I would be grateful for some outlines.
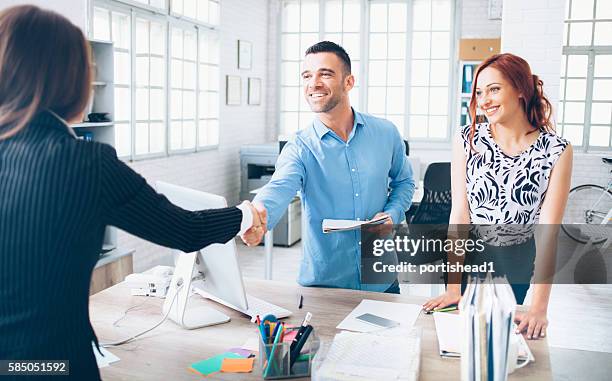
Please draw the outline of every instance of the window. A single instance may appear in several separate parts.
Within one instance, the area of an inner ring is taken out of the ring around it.
[[[219,40],[217,35],[206,32],[200,32],[199,40],[200,46],[199,53],[199,91],[198,124],[199,136],[198,143],[200,147],[218,144],[219,106]]]
[[[430,140],[446,140],[449,136],[450,115],[449,100],[451,42],[452,38],[451,25],[452,4],[450,0],[414,0],[412,10],[412,28],[410,69],[409,108],[409,118],[407,129],[409,138],[414,139],[422,138]]]
[[[130,42],[131,30],[130,17],[129,13],[119,12],[101,8],[95,6],[94,10],[93,31],[93,38],[103,40],[111,40],[114,44],[114,115],[112,116],[115,123],[115,146],[118,156],[124,157],[130,155],[132,143],[131,124],[131,57]]]
[[[136,17],[135,67],[135,117],[136,121],[135,138],[135,155],[140,156],[150,154],[159,154],[165,151],[165,88],[165,37],[166,33],[163,23]]]
[[[566,17],[564,33],[560,88],[560,100],[557,116],[557,132],[569,140],[575,146],[581,146],[585,150],[611,150],[612,144],[612,2],[600,0],[568,0],[566,7]]]
[[[342,46],[347,52],[351,58],[351,71],[355,77],[355,86],[349,93],[351,103],[355,109],[359,110],[361,74],[360,73],[361,63],[360,59],[361,55],[360,26],[361,28],[361,5],[359,0],[339,0],[335,1],[325,1],[325,7],[324,40],[335,42]]]
[[[198,20],[200,22],[214,25],[218,25],[219,15],[219,0],[171,0],[171,12],[179,16],[187,17]]]
[[[370,3],[370,18],[368,68],[368,95],[367,109],[370,114],[388,119],[394,123],[400,132],[404,134],[404,117],[406,109],[405,95],[406,87],[405,77],[406,67],[407,12],[408,8],[406,3],[387,2]]]
[[[196,76],[197,70],[196,59],[197,31],[193,29],[184,29],[176,27],[171,27],[171,75],[170,116],[171,120],[170,129],[170,151],[196,148],[196,130],[195,126],[196,116]]]
[[[450,88],[453,70],[451,63],[452,43],[454,36],[454,26],[452,20],[453,0],[286,0],[282,4],[281,55],[281,81],[280,133],[286,135],[308,126],[313,117],[303,96],[299,74],[305,49],[312,44],[324,39],[336,42],[343,46],[350,55],[353,65],[352,71],[356,78],[356,86],[350,93],[352,106],[394,122],[401,134],[416,139],[448,141],[452,113]]]
[[[133,1],[147,5],[148,5],[155,8],[164,9],[166,6],[166,0],[133,0]]]
[[[130,7],[118,1],[100,1],[93,7],[92,38],[114,41],[114,51],[115,145],[119,156],[136,159],[165,155],[176,152],[191,152],[218,144],[219,114],[219,51],[218,32],[210,27],[219,22],[219,1],[215,0],[132,0],[144,4],[142,9],[135,5]],[[152,14],[149,10],[152,6],[163,11]],[[183,16],[187,14],[195,16],[191,19]]]
[[[282,46],[281,81],[281,99],[280,132],[284,135],[290,134],[307,126],[312,121],[312,114],[309,107],[304,98],[302,91],[300,74],[304,53],[307,48],[320,40],[319,33],[319,0],[300,0],[283,2],[282,17],[281,42]]]

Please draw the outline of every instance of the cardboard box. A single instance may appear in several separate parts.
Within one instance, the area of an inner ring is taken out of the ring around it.
[[[492,55],[500,52],[501,44],[501,39],[460,39],[459,60],[476,60],[481,61]]]

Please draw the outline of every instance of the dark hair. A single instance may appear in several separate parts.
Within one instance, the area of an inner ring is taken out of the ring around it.
[[[554,125],[552,119],[552,105],[543,92],[543,82],[537,75],[533,75],[527,61],[520,57],[509,53],[503,53],[494,55],[488,58],[480,64],[476,71],[473,83],[472,94],[470,105],[470,114],[472,122],[470,130],[470,147],[472,147],[473,138],[475,133],[476,125],[476,109],[477,105],[476,96],[476,86],[479,75],[485,68],[490,67],[497,69],[504,77],[521,95],[520,102],[530,124],[534,127],[534,131],[540,129],[547,132],[554,133]]]
[[[81,30],[60,14],[29,5],[9,7],[0,13],[0,140],[13,136],[27,125],[35,115],[44,110],[50,110],[67,120],[78,116],[85,108],[90,97],[92,77],[91,52],[88,43]]]
[[[348,54],[343,47],[333,42],[329,41],[321,41],[311,46],[306,50],[305,55],[327,52],[333,53],[341,60],[345,67],[345,74],[351,74],[351,62],[350,58]]]

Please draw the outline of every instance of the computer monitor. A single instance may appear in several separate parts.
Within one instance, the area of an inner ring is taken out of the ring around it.
[[[214,300],[242,311],[247,310],[248,306],[242,276],[236,254],[236,242],[232,239],[224,244],[212,244],[201,250],[193,253],[184,253],[178,250],[173,250],[175,257],[175,272],[164,305],[164,313],[171,309],[169,317],[178,324],[189,329],[228,322],[229,317],[209,307],[188,308],[187,303],[192,288],[197,292]],[[184,209],[192,211],[227,207],[227,202],[223,197],[159,181],[155,184],[157,191],[165,196],[174,204]]]

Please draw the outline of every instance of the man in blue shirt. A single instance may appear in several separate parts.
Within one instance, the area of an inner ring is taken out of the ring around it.
[[[348,92],[353,88],[355,79],[351,73],[350,58],[343,48],[333,42],[323,41],[312,46],[306,51],[302,76],[304,95],[312,111],[318,114],[312,125],[298,132],[284,147],[278,159],[275,172],[271,180],[257,195],[254,201],[255,207],[267,211],[269,229],[274,227],[297,192],[301,191],[303,210],[303,256],[298,281],[302,286],[324,286],[400,293],[396,279],[390,279],[388,284],[361,284],[361,253],[360,230],[337,232],[326,234],[322,232],[322,219],[368,220],[383,213],[388,216],[386,223],[399,224],[404,218],[404,212],[409,208],[415,187],[411,167],[405,153],[404,144],[396,127],[389,121],[354,111],[350,105]]]

